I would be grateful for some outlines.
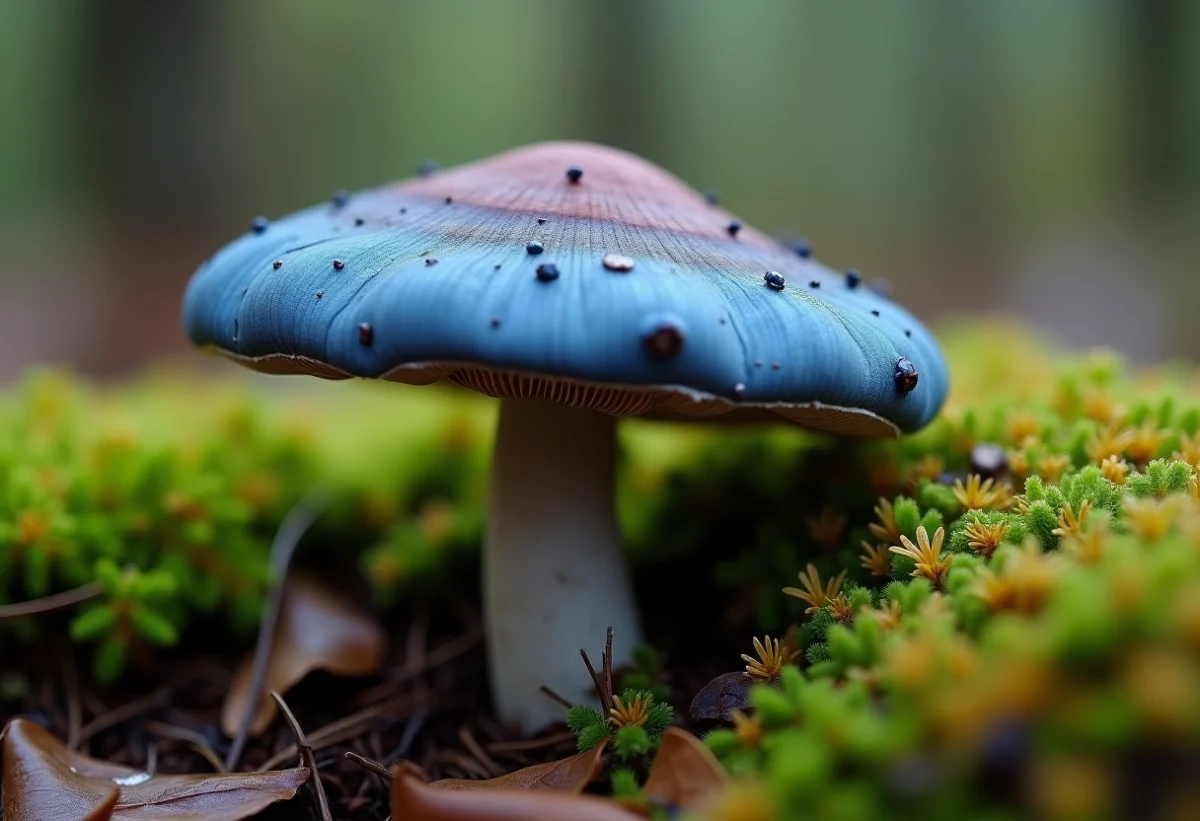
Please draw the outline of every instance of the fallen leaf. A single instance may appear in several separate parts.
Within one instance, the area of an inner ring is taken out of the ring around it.
[[[719,675],[703,687],[694,698],[689,708],[689,715],[693,721],[721,720],[727,722],[731,721],[733,710],[747,708],[749,688],[756,683],[743,672],[733,672]]]
[[[251,816],[277,801],[291,798],[309,776],[308,768],[258,773],[195,775],[151,775],[137,770],[93,759],[69,749],[41,726],[23,719],[14,719],[6,726],[2,748],[3,766],[0,783],[3,794],[2,818],[6,821],[49,821],[53,819],[82,819],[86,821],[155,821],[160,818],[175,821],[233,821]]]
[[[428,785],[417,768],[402,764],[396,768],[392,786],[391,818],[406,821],[568,821],[642,821],[642,816],[628,811],[616,803],[597,796],[536,788],[501,787],[478,789],[436,787],[437,782]]]
[[[701,812],[714,796],[724,788],[728,779],[724,770],[710,750],[695,736],[677,727],[668,727],[642,791],[648,801],[662,803],[689,813]]]
[[[267,729],[278,713],[277,705],[269,695],[272,690],[284,693],[315,669],[346,677],[365,676],[379,671],[384,658],[387,636],[378,622],[361,612],[343,597],[311,579],[295,575],[287,581],[263,687],[250,729],[252,735],[259,735]],[[223,732],[232,738],[238,732],[250,695],[254,657],[252,652],[243,658],[234,675],[222,709],[221,724]]]
[[[434,789],[453,790],[506,789],[528,791],[548,791],[580,793],[599,776],[603,769],[602,755],[608,741],[604,739],[590,750],[561,760],[527,767],[496,778],[483,780],[461,779],[443,779],[432,782],[429,786]]]

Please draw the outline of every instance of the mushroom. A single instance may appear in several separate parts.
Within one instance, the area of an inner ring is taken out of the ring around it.
[[[937,413],[947,390],[947,368],[934,338],[910,313],[869,289],[744,225],[670,174],[632,154],[595,144],[558,142],[522,147],[478,162],[335,199],[276,221],[260,221],[200,266],[183,297],[186,329],[193,342],[267,373],[377,378],[419,386],[443,380],[500,399],[483,570],[490,683],[498,716],[530,733],[561,717],[560,708],[538,690],[544,684],[576,704],[589,700],[591,684],[577,652],[612,625],[619,639],[618,666],[643,637],[614,512],[615,424],[621,416],[789,422],[839,434],[892,437],[921,427]]]

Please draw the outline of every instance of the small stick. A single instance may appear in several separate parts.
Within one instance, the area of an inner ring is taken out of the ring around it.
[[[56,645],[56,649],[62,669],[63,683],[67,705],[68,722],[67,745],[68,749],[74,750],[78,748],[79,741],[82,724],[82,701],[80,693],[80,687],[72,653],[70,648],[59,641]]]
[[[346,759],[371,772],[381,777],[389,784],[394,780],[394,776],[392,772],[382,764],[378,762],[351,751],[347,751],[344,755]]]
[[[103,586],[98,582],[92,582],[70,590],[42,597],[37,599],[0,606],[0,621],[39,614],[72,606],[96,597],[103,593]]]
[[[140,714],[160,707],[164,704],[169,693],[166,688],[162,688],[144,697],[127,703],[95,718],[80,729],[79,740],[81,744],[87,741],[98,732],[135,717]]]
[[[459,730],[458,734],[460,739],[470,752],[483,766],[491,771],[491,775],[496,776],[504,774],[505,770],[492,759],[480,746],[467,727],[463,726]]]
[[[289,512],[277,532],[271,549],[270,562],[272,573],[258,634],[252,671],[251,684],[243,713],[235,736],[225,759],[225,768],[234,771],[244,749],[264,685],[282,604],[287,573],[294,552],[300,540],[326,505],[328,500],[322,490],[313,489]]]
[[[539,687],[540,691],[568,709],[571,709],[574,705],[564,697],[552,689],[548,686],[544,684]]]
[[[287,723],[295,738],[296,747],[305,766],[309,768],[317,802],[323,821],[332,821],[327,799],[313,751],[302,729],[281,695],[276,691],[271,691],[270,695],[277,703]]]
[[[485,749],[492,753],[510,753],[535,750],[550,747],[576,740],[574,732],[567,732],[556,734],[541,738],[494,742],[486,745]]]
[[[223,762],[212,749],[203,735],[193,730],[168,724],[160,721],[148,721],[145,726],[146,730],[156,735],[186,742],[192,746],[194,750],[208,761],[218,773],[227,773]]]

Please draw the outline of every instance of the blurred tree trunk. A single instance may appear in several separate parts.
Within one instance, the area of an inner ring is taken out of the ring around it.
[[[1185,121],[1188,89],[1184,62],[1189,47],[1188,12],[1185,0],[1127,0],[1134,85],[1132,92],[1136,115],[1133,119],[1136,143],[1135,147],[1140,193],[1149,200],[1152,207],[1160,207],[1180,192],[1181,172],[1187,165],[1186,153],[1193,148],[1186,144],[1187,132]]]
[[[179,301],[186,280],[208,249],[198,247],[204,224],[212,218],[216,193],[224,182],[219,170],[221,132],[212,80],[220,68],[216,63],[220,4],[203,0],[98,0],[80,5],[86,42],[78,63],[79,110],[86,189],[103,218],[101,246],[93,251],[94,265],[81,275],[103,279],[102,302],[93,308],[100,320],[91,331],[97,338],[82,347],[72,359],[73,366],[97,374],[120,374],[153,359],[187,350],[179,324]]]
[[[623,148],[662,161],[656,154],[656,58],[652,47],[656,34],[653,30],[656,20],[651,4],[644,0],[589,0],[580,16],[579,43],[593,52],[581,62],[591,67],[589,99],[584,101],[586,135],[589,139]]]

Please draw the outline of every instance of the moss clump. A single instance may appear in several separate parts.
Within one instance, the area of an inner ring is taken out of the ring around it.
[[[713,730],[705,741],[740,783],[745,806],[774,808],[763,818],[1103,818],[1127,813],[1183,818],[1200,813],[1200,792],[1189,775],[1200,761],[1200,388],[1190,371],[1170,368],[1132,374],[1110,355],[1053,358],[1008,330],[950,335],[955,391],[944,417],[921,434],[885,447],[871,447],[861,465],[877,461],[882,499],[818,488],[813,505],[837,502],[848,529],[833,551],[807,541],[804,529],[792,526],[795,555],[813,560],[810,572],[824,581],[844,571],[847,580],[832,590],[808,584],[790,598],[803,658],[783,671],[778,687],[759,685],[751,691],[751,709],[732,727]],[[981,442],[1003,447],[1008,465],[986,481],[978,477]],[[736,819],[741,802],[720,802],[708,818]],[[793,576],[774,578],[775,591],[796,581]]]

